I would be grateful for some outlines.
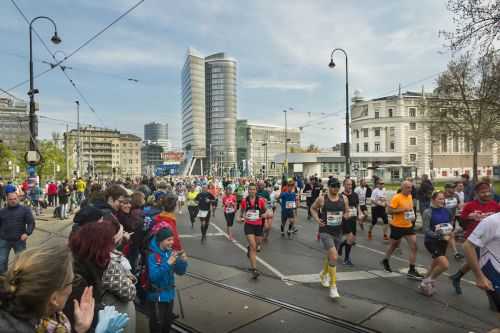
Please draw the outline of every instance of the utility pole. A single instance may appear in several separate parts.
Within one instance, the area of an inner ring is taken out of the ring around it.
[[[284,171],[285,177],[288,178],[288,144],[287,127],[287,109],[283,110],[285,117],[285,156]]]
[[[65,143],[65,159],[66,175],[66,179],[69,179],[69,165],[68,142],[69,130],[69,126],[70,125],[66,124]]]
[[[77,108],[77,176],[79,177],[81,174],[81,151],[80,132],[80,116],[79,107],[80,105],[78,100],[76,101],[75,101]]]

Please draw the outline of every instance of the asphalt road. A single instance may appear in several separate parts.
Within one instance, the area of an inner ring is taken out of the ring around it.
[[[263,274],[256,282],[247,271],[246,242],[241,224],[235,224],[234,231],[235,241],[228,240],[225,234],[225,223],[221,208],[218,208],[209,230],[208,239],[202,244],[198,221],[192,229],[186,212],[177,215],[177,223],[183,245],[190,259],[188,271],[192,272],[259,297],[265,297],[295,305],[303,309],[382,332],[400,332],[409,330],[413,332],[485,332],[499,325],[494,313],[490,311],[485,294],[474,286],[472,274],[468,274],[463,284],[463,295],[456,295],[446,275],[440,278],[437,285],[438,293],[432,297],[423,296],[417,292],[418,282],[407,279],[405,275],[400,273],[386,274],[380,265],[387,243],[383,241],[381,228],[375,229],[373,241],[366,240],[366,231],[358,230],[357,244],[352,251],[353,268],[338,264],[338,287],[342,297],[335,301],[328,298],[328,290],[318,285],[318,274],[321,269],[324,253],[316,239],[317,225],[306,220],[306,210],[299,210],[298,233],[291,238],[279,236],[279,218],[275,217],[271,238],[258,255],[259,259],[258,265]],[[176,302],[176,312],[181,314],[181,322],[201,332],[248,332],[256,330],[282,332],[351,332],[304,314],[276,303],[271,303],[212,284],[193,277],[177,277],[176,288],[180,296]],[[48,210],[37,221],[37,229],[28,242],[29,247],[48,241],[64,240],[70,232],[70,221],[53,220]],[[402,252],[390,261],[394,271],[407,272],[407,246],[403,243]],[[432,261],[423,245],[423,235],[418,235],[418,251],[417,262],[422,270]],[[137,332],[148,331],[145,317],[139,314],[137,320]],[[450,256],[450,273],[454,272],[462,265]]]

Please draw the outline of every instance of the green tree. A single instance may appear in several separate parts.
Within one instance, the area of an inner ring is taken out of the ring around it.
[[[9,161],[11,161],[11,167],[14,167],[15,163],[15,155],[13,151],[3,143],[0,143],[0,175],[4,177],[10,177],[11,175],[11,171],[9,168]]]
[[[482,142],[500,138],[500,56],[490,52],[475,60],[469,52],[448,63],[448,69],[440,75],[437,81],[436,96],[428,101],[430,121],[434,124],[430,128],[435,131],[437,127],[439,131],[430,134],[438,134],[455,133],[471,143],[473,155],[473,175],[475,182],[477,178],[478,156]]]
[[[65,156],[64,151],[57,146],[52,140],[44,140],[39,143],[38,147],[43,158],[42,163],[38,166],[37,171],[41,178],[46,179],[53,179],[55,174],[56,179],[63,179],[65,176]],[[57,170],[59,166],[59,172]]]

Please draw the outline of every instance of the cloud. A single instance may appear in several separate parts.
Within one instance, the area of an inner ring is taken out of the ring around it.
[[[99,66],[111,66],[115,67],[126,66],[163,67],[179,66],[180,62],[164,53],[159,52],[156,50],[148,50],[124,47],[122,48],[111,48],[87,51],[81,53],[74,57],[74,61],[85,64]]]
[[[289,81],[272,80],[258,79],[250,79],[248,80],[243,80],[242,83],[243,88],[254,89],[267,89],[290,90],[294,90],[313,91],[318,87],[318,83],[314,82]]]

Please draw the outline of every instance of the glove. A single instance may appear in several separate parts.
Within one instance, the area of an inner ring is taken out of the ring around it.
[[[99,311],[98,316],[99,320],[94,333],[122,333],[123,329],[128,323],[129,319],[127,314],[122,314],[115,310],[115,306],[106,306],[104,309]]]

